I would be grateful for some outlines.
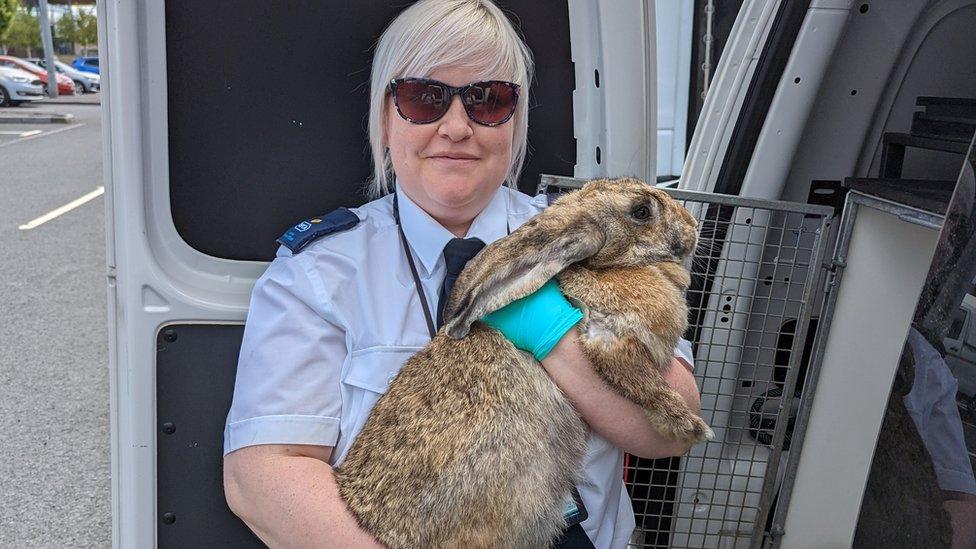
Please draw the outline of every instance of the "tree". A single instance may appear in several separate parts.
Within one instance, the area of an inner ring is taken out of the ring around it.
[[[38,17],[22,7],[18,7],[8,27],[4,36],[4,42],[7,46],[22,47],[26,49],[28,57],[32,57],[32,48],[40,48],[41,44],[41,40]]]
[[[6,31],[10,25],[17,10],[17,0],[0,0],[0,42],[2,42]]]
[[[76,30],[75,42],[80,44],[87,49],[88,46],[97,45],[98,38],[97,29],[97,18],[94,11],[84,10],[80,10],[76,20],[77,32]]]
[[[55,34],[60,40],[74,43],[79,42],[78,37],[78,25],[71,11],[69,10],[62,15],[54,25]]]

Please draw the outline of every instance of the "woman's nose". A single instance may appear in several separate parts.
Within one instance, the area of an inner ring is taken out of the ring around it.
[[[473,132],[472,123],[464,109],[461,96],[453,96],[448,111],[439,121],[438,134],[454,142],[463,140],[471,136]]]

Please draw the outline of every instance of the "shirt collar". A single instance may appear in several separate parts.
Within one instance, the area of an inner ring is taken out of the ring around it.
[[[447,243],[455,236],[412,201],[412,200],[397,187],[396,191],[400,216],[400,223],[409,244],[425,269],[424,279],[430,277]],[[489,203],[473,221],[465,238],[476,237],[488,244],[508,234],[508,225],[507,188],[502,186],[496,192]]]

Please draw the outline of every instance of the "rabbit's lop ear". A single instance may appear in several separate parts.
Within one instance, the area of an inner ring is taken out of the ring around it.
[[[604,246],[606,235],[594,217],[578,209],[558,207],[558,202],[525,224],[508,236],[486,248],[468,264],[455,284],[445,311],[445,331],[451,337],[457,339],[465,336],[473,323],[481,317],[537,290],[547,281],[568,266],[596,254]]]

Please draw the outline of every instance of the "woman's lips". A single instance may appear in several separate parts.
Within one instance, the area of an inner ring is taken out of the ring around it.
[[[453,165],[465,165],[473,163],[479,159],[475,158],[463,158],[459,157],[439,156],[433,156],[429,158],[442,164]]]

